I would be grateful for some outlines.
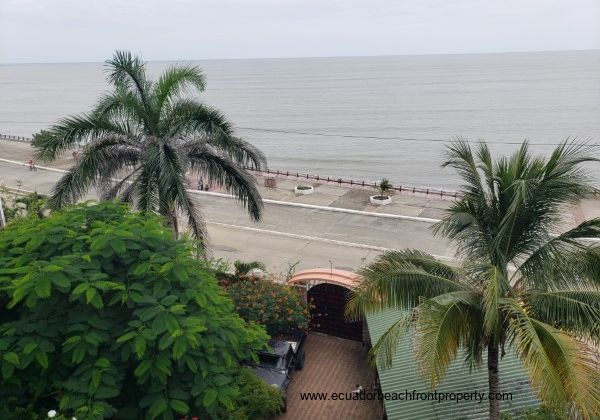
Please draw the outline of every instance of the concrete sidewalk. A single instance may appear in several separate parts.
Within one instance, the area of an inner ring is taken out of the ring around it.
[[[302,179],[295,180],[284,176],[277,177],[277,188],[268,188],[264,186],[264,176],[255,174],[262,197],[268,199],[293,203],[299,203],[372,212],[431,218],[441,218],[443,210],[449,206],[451,202],[450,198],[442,200],[437,196],[420,194],[414,194],[407,192],[394,194],[393,203],[385,206],[375,206],[370,204],[369,197],[376,194],[376,189],[343,187],[325,182],[306,182]],[[0,140],[0,157],[24,163],[34,158],[34,149],[28,143],[4,140]],[[71,153],[67,153],[58,160],[47,165],[59,169],[68,169],[73,165],[73,158]],[[294,193],[294,188],[299,185],[310,185],[314,187],[314,193],[310,195],[298,195]],[[189,188],[197,188],[197,178],[191,178]],[[45,166],[40,162],[35,162],[39,166]]]
[[[288,179],[278,180],[277,189],[265,188],[259,177],[260,190],[266,200],[263,218],[259,223],[251,222],[243,209],[229,198],[214,194],[195,193],[195,198],[207,222],[210,250],[214,257],[230,260],[261,260],[274,272],[286,272],[290,264],[299,263],[296,268],[332,267],[352,270],[370,262],[386,249],[415,248],[452,260],[455,248],[443,239],[434,237],[431,231],[432,220],[442,216],[450,201],[404,194],[394,197],[395,204],[374,209],[368,202],[369,191],[322,184],[316,186],[314,195],[296,195],[293,190],[298,183]],[[62,170],[69,168],[74,162],[69,154],[51,165],[57,169],[30,171],[25,164],[34,153],[28,144],[0,140],[0,158],[11,161],[0,161],[0,184],[48,194],[62,174]],[[565,210],[565,229],[587,218],[600,216],[599,200],[587,200],[574,208]],[[86,198],[96,198],[95,191],[91,190]]]

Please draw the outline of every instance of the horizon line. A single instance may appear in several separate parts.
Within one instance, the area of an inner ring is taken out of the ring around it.
[[[600,48],[585,48],[583,49],[568,49],[546,50],[518,50],[490,52],[466,52],[444,53],[427,53],[405,54],[384,54],[362,55],[334,55],[312,56],[291,56],[269,57],[257,57],[237,58],[233,57],[221,58],[165,59],[144,59],[145,62],[177,62],[200,61],[241,61],[264,60],[279,60],[310,59],[330,59],[353,58],[399,57],[447,56],[468,55],[490,55],[513,54],[575,52],[583,52],[600,51]],[[105,61],[97,61],[49,61],[45,62],[41,61],[19,62],[0,62],[0,66],[9,65],[34,65],[57,64],[101,64]]]

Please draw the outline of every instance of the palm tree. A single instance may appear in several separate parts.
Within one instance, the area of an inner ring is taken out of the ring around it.
[[[421,372],[433,387],[443,379],[449,364],[456,358],[458,349],[464,351],[466,363],[472,368],[481,366],[486,352],[490,395],[499,392],[499,359],[508,347],[520,358],[540,399],[550,405],[566,406],[584,418],[598,418],[600,414],[600,380],[597,347],[600,341],[600,244],[586,239],[600,237],[600,218],[586,221],[563,233],[553,235],[562,227],[561,214],[566,206],[577,202],[593,191],[585,169],[586,162],[597,162],[597,150],[593,146],[571,142],[559,145],[548,158],[531,157],[526,141],[514,155],[493,161],[487,145],[483,143],[472,149],[468,142],[459,140],[448,147],[446,165],[457,170],[464,183],[464,196],[453,204],[444,218],[434,226],[434,232],[451,240],[457,245],[457,255],[464,262],[458,267],[448,265],[423,252],[414,250],[390,251],[360,271],[363,281],[348,302],[347,311],[351,316],[361,316],[388,308],[400,309],[402,315],[372,348],[372,355],[385,366],[389,365],[401,337],[407,333],[414,334],[415,355]],[[489,418],[499,419],[499,399],[489,401]]]
[[[190,65],[173,66],[164,71],[157,81],[147,79],[144,61],[127,52],[117,51],[111,60],[106,62],[108,79],[114,91],[103,96],[91,112],[66,118],[34,137],[33,145],[37,148],[37,158],[46,161],[54,160],[67,150],[82,144],[83,149],[75,164],[57,183],[49,200],[49,207],[56,209],[80,199],[92,185],[98,187],[101,193],[101,199],[120,199],[134,204],[137,209],[161,213],[171,222],[177,236],[180,230],[177,216],[178,212],[187,215],[188,223],[193,235],[202,242],[205,237],[204,223],[195,202],[186,189],[186,173],[194,174],[231,192],[242,202],[253,220],[260,220],[263,204],[254,179],[243,167],[260,168],[266,164],[265,156],[250,144],[234,136],[232,126],[220,112],[197,101],[191,94],[202,92],[205,87],[205,78],[198,67]]]

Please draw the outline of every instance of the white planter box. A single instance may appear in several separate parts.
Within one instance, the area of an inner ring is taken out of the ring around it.
[[[392,200],[391,196],[382,196],[376,195],[378,196],[371,196],[370,199],[370,203],[376,205],[385,205],[389,204],[393,201]],[[379,197],[384,197],[386,198],[381,198]]]
[[[314,190],[315,189],[311,186],[306,186],[309,187],[305,189],[301,189],[297,186],[294,191],[295,191],[296,194],[306,195],[311,194],[313,194]]]

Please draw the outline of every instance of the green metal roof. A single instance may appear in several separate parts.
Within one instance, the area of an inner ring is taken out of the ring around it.
[[[407,401],[398,399],[392,400],[384,400],[385,409],[389,420],[403,419],[488,419],[488,399],[481,401],[443,401],[413,400]],[[390,368],[378,367],[382,393],[399,393],[404,396],[405,392],[412,393],[413,389],[418,393],[433,392],[418,371],[410,336],[406,336],[401,341]],[[515,413],[524,409],[538,406],[539,402],[532,392],[529,380],[520,361],[508,348],[505,357],[499,362],[500,382],[500,392],[512,393],[512,400],[501,401],[501,411]],[[477,392],[483,393],[487,399],[488,379],[486,367],[470,372],[464,361],[463,354],[459,351],[456,359],[450,364],[445,379],[434,389],[439,393]],[[371,340],[374,344],[402,313],[397,310],[387,310],[366,316]]]

